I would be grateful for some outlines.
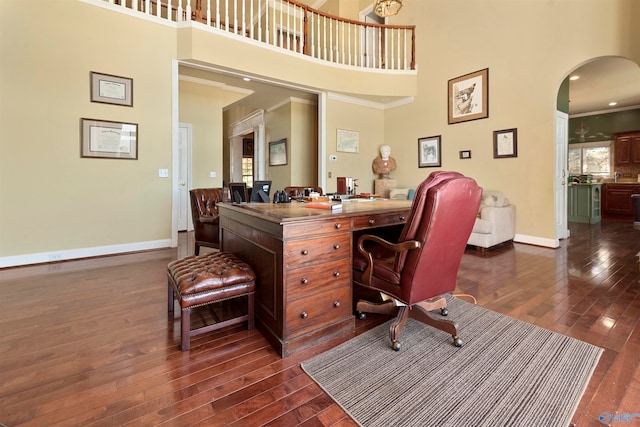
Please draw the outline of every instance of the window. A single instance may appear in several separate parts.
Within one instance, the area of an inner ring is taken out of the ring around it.
[[[597,176],[610,176],[611,170],[611,140],[605,142],[601,142],[574,144],[569,144],[568,155],[568,170],[570,174],[578,175],[583,174],[589,174]]]
[[[242,181],[246,183],[247,187],[253,187],[253,157],[242,157]]]

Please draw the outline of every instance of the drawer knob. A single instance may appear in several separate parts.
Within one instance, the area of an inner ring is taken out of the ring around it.
[[[302,319],[306,319],[308,316],[307,312],[302,312],[300,315],[300,316]]]
[[[340,272],[339,271],[335,271],[333,274],[334,277],[338,277],[340,274]]]
[[[340,229],[341,228],[341,224],[340,223],[336,223],[335,226],[336,229]]]
[[[340,245],[338,244],[334,244],[333,248],[336,250],[340,248]]]
[[[301,281],[302,284],[306,284],[308,283],[308,279],[306,278],[302,278]]]
[[[373,219],[369,219],[368,222],[369,225],[371,225],[375,224],[375,220]]]
[[[301,253],[303,255],[308,255],[308,250],[302,250]]]
[[[400,216],[400,221],[405,221],[405,216]]]
[[[334,301],[333,304],[334,308],[336,308],[340,307],[340,302],[338,301]]]

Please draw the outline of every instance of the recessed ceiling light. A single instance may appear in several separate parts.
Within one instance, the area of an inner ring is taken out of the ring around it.
[[[577,75],[574,75],[570,77],[570,80],[574,81],[579,79],[581,77]]]
[[[617,102],[613,101],[615,102],[611,102],[607,105],[611,106],[613,106],[617,105]]]
[[[247,77],[244,77],[243,80],[249,82],[247,81],[251,81],[251,79]]]

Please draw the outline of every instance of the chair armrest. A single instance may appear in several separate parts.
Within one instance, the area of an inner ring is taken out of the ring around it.
[[[373,256],[371,252],[364,247],[364,241],[372,241],[386,250],[397,253],[402,252],[420,247],[420,242],[415,240],[411,240],[398,243],[392,243],[378,236],[369,234],[364,234],[358,240],[357,247],[359,251],[367,260],[367,266],[362,276],[362,282],[366,285],[370,285],[373,272]]]

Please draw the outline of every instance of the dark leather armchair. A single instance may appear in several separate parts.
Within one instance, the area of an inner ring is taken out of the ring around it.
[[[190,190],[190,197],[191,207],[195,236],[195,255],[199,255],[199,251],[201,246],[209,247],[219,249],[219,220],[217,204],[223,201],[223,192],[228,190],[220,188],[202,188],[200,189],[194,189]]]
[[[284,188],[284,192],[291,197],[294,198],[298,197],[299,194],[304,195],[304,190],[308,188],[312,188],[315,192],[317,192],[321,195],[323,194],[323,190],[321,187],[315,186],[288,186]]]
[[[409,216],[397,242],[390,242],[374,235],[364,235],[359,238],[354,257],[353,282],[361,286],[372,295],[385,295],[393,299],[383,302],[357,301],[356,310],[360,318],[364,318],[364,312],[384,313],[397,315],[390,327],[390,337],[394,351],[400,349],[399,335],[408,317],[415,319],[449,333],[453,336],[454,344],[459,347],[463,344],[458,335],[458,324],[443,317],[447,315],[445,294],[455,290],[459,265],[478,211],[482,190],[475,181],[456,172],[433,172],[417,187]],[[440,309],[440,316],[430,311]]]

